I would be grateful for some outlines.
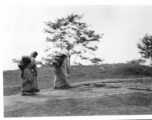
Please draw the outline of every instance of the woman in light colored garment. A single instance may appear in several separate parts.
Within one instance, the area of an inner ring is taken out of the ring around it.
[[[28,93],[32,93],[32,94],[36,92],[37,92],[41,91],[38,89],[37,79],[37,75],[38,75],[36,63],[35,58],[36,58],[38,54],[35,50],[35,52],[32,52],[31,56],[30,54],[31,61],[24,70],[23,73],[24,78],[23,76],[22,89],[22,95],[26,95]]]
[[[57,89],[65,89],[70,87],[70,86],[67,81],[67,75],[65,71],[66,68],[68,75],[69,73],[69,69],[67,61],[67,55],[63,54],[61,54],[56,56],[55,56],[51,64],[49,64],[50,67],[54,67],[55,76],[54,79],[54,87],[52,88]]]

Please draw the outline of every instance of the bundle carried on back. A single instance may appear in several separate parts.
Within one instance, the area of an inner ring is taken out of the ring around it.
[[[63,62],[63,59],[59,58],[61,57],[55,56],[53,59],[53,63],[55,67],[61,67]]]
[[[65,58],[67,58],[67,55],[66,55],[62,53],[59,54],[54,56],[53,60],[54,62],[52,63],[56,66],[54,67],[61,67],[63,64]]]
[[[31,61],[31,58],[28,56],[22,56],[22,58],[18,64],[18,66],[22,72],[21,74],[21,78],[24,78],[23,72],[24,70],[28,65]]]
[[[24,56],[26,55],[22,56],[22,58],[18,64],[18,67],[21,68],[19,69],[23,71],[31,61],[31,58],[28,56]]]

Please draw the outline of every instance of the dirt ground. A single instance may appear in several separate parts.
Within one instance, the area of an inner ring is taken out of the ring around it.
[[[4,96],[4,117],[24,117],[55,116],[75,116],[98,115],[152,115],[152,78],[146,78],[148,79],[140,78],[136,79],[117,79],[101,80],[82,82],[76,83],[71,85],[71,88],[62,90],[46,89],[35,95],[31,96],[21,96],[21,94],[14,95],[8,96]]]

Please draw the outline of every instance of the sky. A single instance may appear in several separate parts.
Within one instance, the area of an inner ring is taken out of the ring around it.
[[[125,63],[128,61],[135,59],[140,59],[141,55],[139,54],[139,50],[137,47],[137,43],[147,34],[152,35],[152,23],[151,25],[152,17],[152,5],[105,5],[101,4],[97,5],[65,5],[67,4],[61,5],[53,5],[49,4],[41,5],[36,6],[35,4],[29,5],[31,4],[25,4],[17,5],[13,5],[5,6],[3,9],[2,19],[3,19],[2,25],[3,29],[3,40],[2,44],[3,50],[3,70],[9,70],[18,69],[17,65],[11,61],[14,59],[20,59],[22,55],[30,55],[31,52],[36,51],[39,53],[37,60],[39,60],[47,55],[44,51],[50,44],[45,41],[46,37],[48,37],[48,34],[44,33],[44,28],[47,28],[44,22],[52,21],[53,22],[58,18],[65,17],[73,13],[81,15],[84,14],[83,21],[89,25],[91,25],[88,29],[94,30],[100,34],[104,34],[102,38],[98,44],[99,49],[95,52],[95,56],[105,60],[104,63]],[[151,63],[147,60],[147,64]]]

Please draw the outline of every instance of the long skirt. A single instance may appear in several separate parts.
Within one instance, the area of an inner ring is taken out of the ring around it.
[[[63,70],[59,68],[55,70],[54,84],[54,88],[60,88],[65,87],[69,87],[69,84],[67,82],[67,77],[63,71]]]
[[[22,91],[25,92],[34,92],[37,88],[37,77],[35,76],[30,68],[25,68],[23,75],[24,73],[24,77],[22,83]]]

